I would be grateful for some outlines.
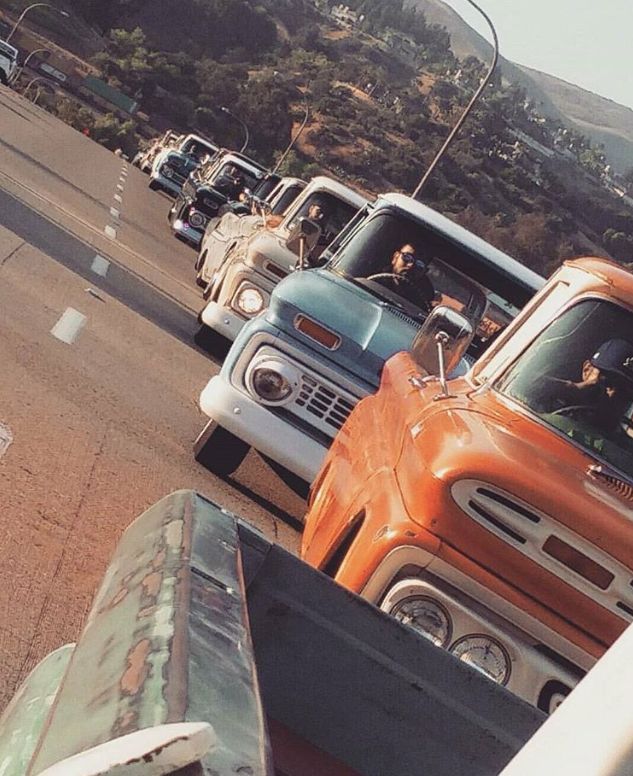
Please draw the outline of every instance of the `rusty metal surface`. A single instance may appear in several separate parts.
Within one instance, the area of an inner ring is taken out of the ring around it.
[[[168,496],[135,521],[124,534],[108,569],[56,700],[43,737],[28,773],[34,774],[60,760],[115,737],[158,724],[184,720],[210,722],[221,742],[202,764],[202,772],[216,775],[233,773],[268,774],[270,757],[252,654],[244,600],[238,542],[234,519],[191,491],[181,491]]]

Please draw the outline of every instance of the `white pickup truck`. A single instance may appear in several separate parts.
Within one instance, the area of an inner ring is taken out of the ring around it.
[[[0,84],[9,85],[17,69],[18,49],[5,41],[0,40]]]

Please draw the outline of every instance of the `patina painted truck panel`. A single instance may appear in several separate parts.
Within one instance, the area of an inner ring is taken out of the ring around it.
[[[65,760],[110,743],[115,750],[124,735],[161,730],[158,726],[185,722],[210,724],[215,744],[199,762],[177,773],[189,776],[272,775],[274,770],[292,776],[409,776],[421,768],[435,776],[488,776],[499,771],[543,721],[542,715],[375,608],[334,583],[196,493],[181,490],[159,502],[129,527],[115,552],[78,643],[55,653],[29,679],[0,721],[0,760],[3,776],[34,775],[49,767],[62,774]],[[134,774],[156,773],[150,756],[145,765],[137,759]],[[44,695],[55,703],[31,703]]]

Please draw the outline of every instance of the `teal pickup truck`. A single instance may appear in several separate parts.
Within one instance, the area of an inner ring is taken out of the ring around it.
[[[333,439],[358,400],[377,390],[384,362],[396,352],[408,350],[434,306],[448,306],[467,315],[476,331],[466,359],[474,360],[545,282],[540,275],[425,205],[401,194],[386,194],[360,211],[327,249],[328,262],[321,268],[294,272],[281,281],[272,292],[268,309],[242,327],[218,375],[212,378],[200,395],[200,407],[209,419],[193,446],[196,460],[221,477],[236,470],[251,447],[308,483],[312,482]],[[403,279],[402,264],[410,263],[412,269]],[[288,238],[297,242],[296,233]]]
[[[134,521],[120,540],[77,644],[64,645],[44,659],[24,682],[0,718],[0,773],[4,776],[316,776],[490,776],[498,774],[546,719],[544,715],[483,675],[270,542],[252,528],[192,491],[181,491],[168,496]]]

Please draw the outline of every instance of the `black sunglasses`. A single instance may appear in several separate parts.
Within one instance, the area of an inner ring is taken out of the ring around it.
[[[399,251],[401,257],[405,263],[410,264],[415,264],[417,261],[416,253]]]

